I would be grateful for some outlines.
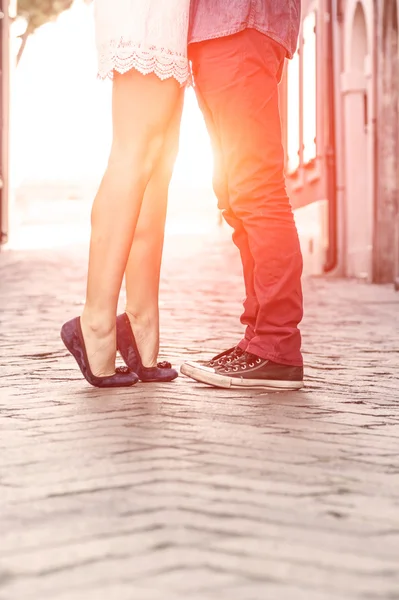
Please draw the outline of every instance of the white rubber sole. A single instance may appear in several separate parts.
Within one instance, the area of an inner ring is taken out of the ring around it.
[[[236,378],[218,374],[213,368],[207,367],[195,362],[186,362],[181,367],[181,373],[198,382],[207,384],[215,387],[227,389],[234,388],[259,389],[263,389],[271,391],[295,391],[304,388],[304,381],[292,381],[270,380]]]

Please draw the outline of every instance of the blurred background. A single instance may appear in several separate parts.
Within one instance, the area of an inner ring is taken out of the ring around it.
[[[398,9],[396,0],[303,0],[302,5],[302,26],[297,55],[287,66],[281,86],[281,109],[287,160],[287,182],[299,229],[307,273],[318,274],[329,272],[379,283],[392,283],[399,288],[399,172],[398,157],[399,123]],[[83,0],[23,0],[10,2],[3,0],[1,27],[1,97],[2,101],[1,204],[1,242],[12,248],[44,247],[87,240],[90,206],[105,165],[110,143],[110,82],[97,81],[92,6]],[[183,120],[180,151],[171,188],[168,233],[197,232],[221,226],[211,185],[212,157],[208,137],[193,91],[188,89]]]
[[[41,26],[27,40],[23,53],[11,75],[10,148],[11,153],[10,170],[11,192],[9,222],[9,243],[14,247],[60,244],[87,240],[88,217],[91,203],[106,165],[111,137],[111,83],[98,80],[93,24],[93,5],[80,0],[73,2],[66,0],[63,7],[70,5],[70,9],[61,11],[63,2],[58,2],[60,13],[57,19]],[[169,225],[171,229],[203,228],[211,217],[213,225],[217,220],[217,212],[211,188],[212,160],[209,142],[193,92],[188,90],[181,139],[181,149],[171,190],[170,214]],[[12,63],[21,47],[21,38],[26,30],[26,19],[20,17],[10,25]],[[49,2],[32,2],[28,0],[25,5],[40,5],[45,17]]]

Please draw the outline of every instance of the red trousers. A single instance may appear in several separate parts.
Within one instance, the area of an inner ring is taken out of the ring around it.
[[[241,348],[263,358],[286,365],[303,366],[299,325],[303,316],[303,302],[301,282],[303,264],[297,231],[291,206],[285,189],[284,160],[278,98],[278,86],[284,63],[285,51],[277,42],[253,29],[247,29],[240,33],[190,45],[190,50],[196,93],[211,137],[215,161],[214,188],[225,219],[233,229],[233,239],[239,250],[243,266],[246,294],[241,320],[245,327],[245,337],[240,343]]]

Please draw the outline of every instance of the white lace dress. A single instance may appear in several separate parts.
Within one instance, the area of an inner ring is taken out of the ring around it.
[[[122,74],[133,68],[144,74],[154,73],[162,80],[173,77],[184,86],[190,76],[187,55],[187,42],[190,0],[95,0],[94,7],[97,50],[98,50],[99,74],[101,78],[112,78],[114,70]]]

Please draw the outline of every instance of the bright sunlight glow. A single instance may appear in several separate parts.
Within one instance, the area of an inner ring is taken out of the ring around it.
[[[91,202],[107,161],[111,137],[111,83],[98,80],[96,76],[96,57],[92,8],[77,0],[72,9],[62,14],[56,22],[43,26],[29,41],[22,59],[12,78],[11,150],[12,182],[19,198],[18,190],[46,187],[53,183],[53,189],[81,187],[88,191],[86,201]],[[198,227],[206,223],[214,225],[217,221],[217,209],[211,186],[212,174],[212,153],[205,126],[192,89],[186,93],[179,155],[171,187],[169,227],[176,227],[176,222],[187,231],[187,226]],[[61,206],[61,197],[53,201]],[[42,210],[38,201],[36,212]],[[21,207],[26,213],[27,202]],[[14,36],[18,34],[16,22]]]

